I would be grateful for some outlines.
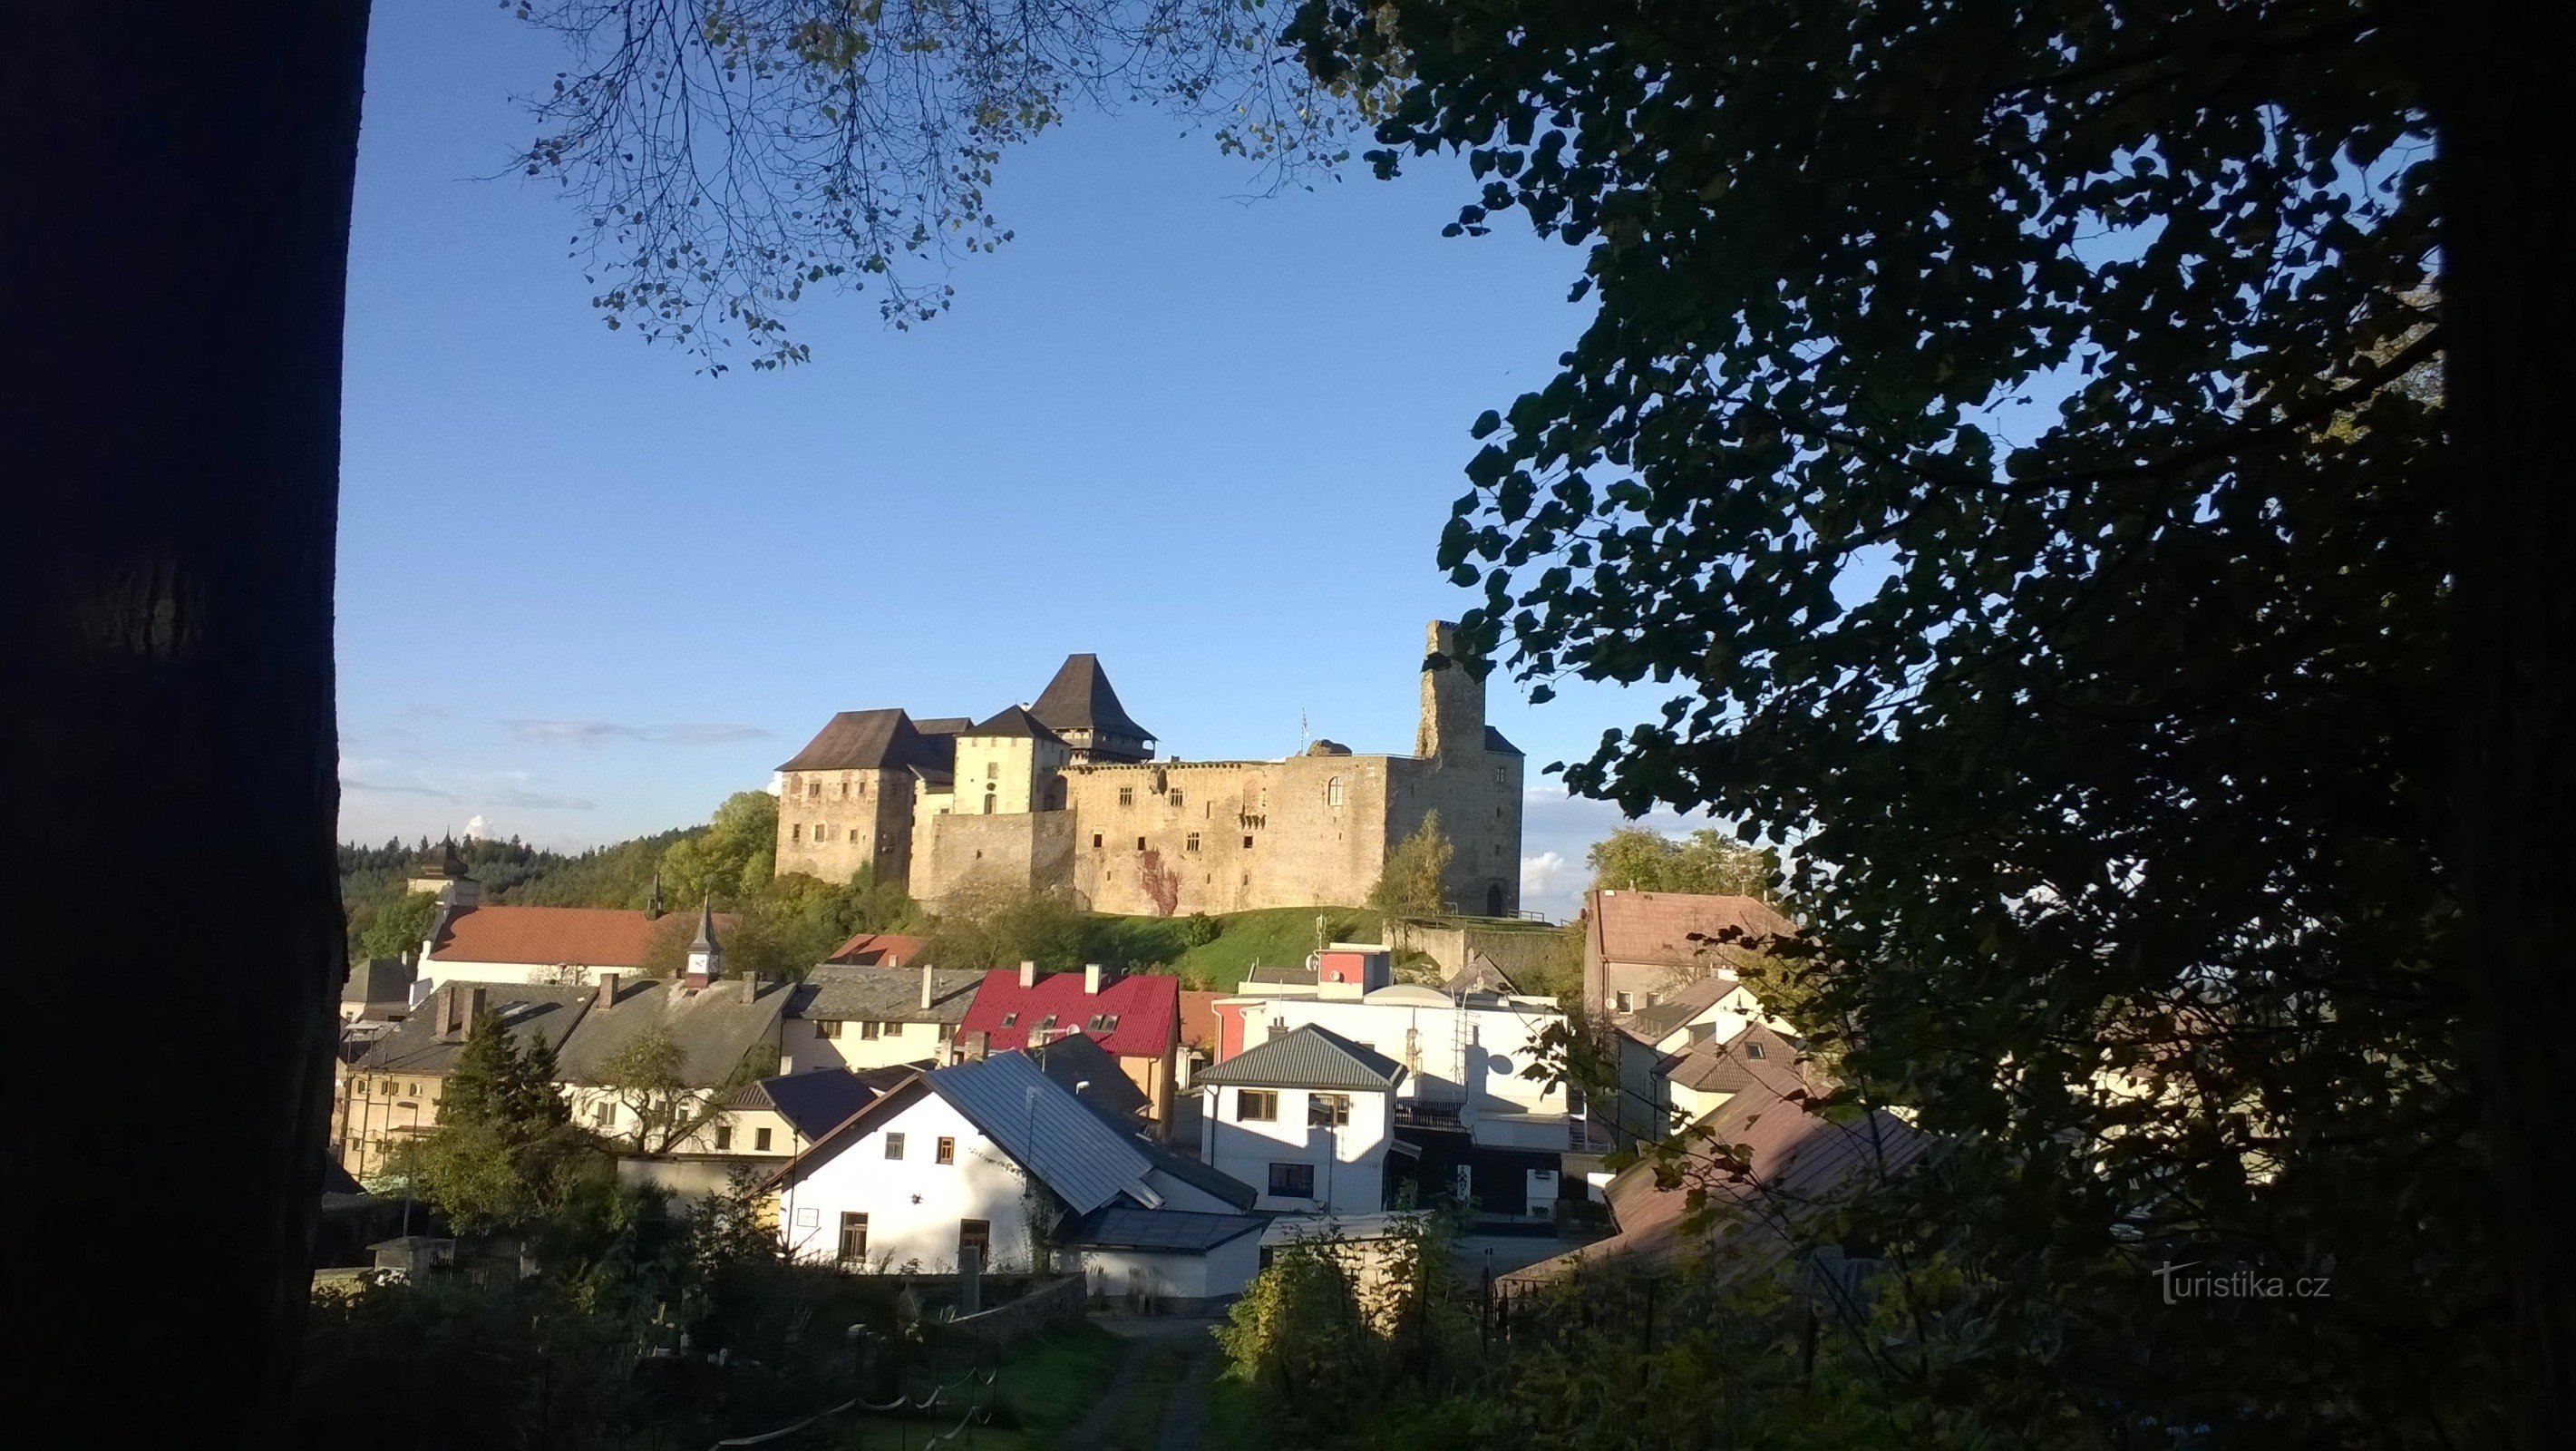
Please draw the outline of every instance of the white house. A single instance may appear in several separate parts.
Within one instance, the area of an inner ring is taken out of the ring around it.
[[[1521,1076],[1543,1058],[1541,1036],[1566,1020],[1551,998],[1475,992],[1454,993],[1420,985],[1393,985],[1353,998],[1271,996],[1227,1004],[1242,1013],[1242,1041],[1247,1050],[1300,1027],[1314,1026],[1395,1060],[1406,1070],[1397,1097],[1401,1121],[1465,1129],[1478,1145],[1563,1152],[1570,1147],[1570,1118],[1582,1115],[1580,1091]]]
[[[800,1155],[771,1181],[779,1196],[779,1225],[791,1257],[870,1271],[952,1272],[964,1247],[977,1246],[995,1269],[1079,1268],[1103,1294],[1143,1293],[1166,1302],[1201,1302],[1238,1293],[1258,1268],[1259,1218],[1245,1213],[1256,1199],[1252,1189],[1159,1147],[1108,1110],[1093,1109],[1019,1053],[918,1072],[886,1092]]]
[[[1407,1070],[1388,1056],[1311,1024],[1288,1031],[1196,1074],[1195,1087],[1202,1096],[1202,1159],[1216,1169],[1261,1191],[1257,1207],[1291,1212],[1352,1214],[1374,1212],[1386,1206],[1385,1162],[1394,1142],[1394,1102]]]
[[[1679,985],[1655,1002],[1619,1019],[1613,1036],[1620,1087],[1617,1105],[1596,1105],[1596,1115],[1611,1121],[1623,1138],[1657,1137],[1670,1129],[1672,1112],[1691,1105],[1676,1102],[1670,1084],[1670,1063],[1700,1044],[1732,1042],[1760,1017],[1760,1008],[1748,988],[1731,974],[1713,973]]]

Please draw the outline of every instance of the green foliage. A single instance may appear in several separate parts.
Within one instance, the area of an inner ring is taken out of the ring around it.
[[[1474,1322],[1449,1267],[1456,1227],[1440,1215],[1423,1214],[1400,1221],[1389,1238],[1354,1243],[1331,1234],[1297,1240],[1279,1248],[1214,1332],[1228,1359],[1226,1377],[1256,1392],[1273,1415],[1307,1433],[1335,1433],[1366,1423],[1392,1392],[1444,1389],[1479,1363]]]
[[[1602,889],[1745,896],[1771,901],[1780,869],[1777,853],[1744,846],[1709,828],[1698,828],[1679,840],[1640,827],[1622,826],[1587,850],[1587,862],[1593,873],[1592,887]]]
[[[687,1132],[695,1118],[696,1098],[684,1076],[685,1056],[667,1028],[657,1025],[622,1044],[598,1069],[598,1086],[607,1090],[627,1114],[632,1126],[625,1139],[636,1153],[667,1153]]]
[[[1084,965],[1087,940],[1085,915],[1063,893],[1037,892],[980,879],[963,884],[946,898],[923,947],[923,959],[948,968],[989,968],[1033,961],[1044,971],[1074,970]]]
[[[569,1109],[553,1085],[557,1072],[551,1051],[540,1039],[519,1044],[493,1012],[478,1017],[441,1093],[437,1129],[403,1155],[397,1173],[461,1232],[520,1228],[563,1214],[566,1207],[613,1178],[613,1170],[590,1137],[571,1126]]]
[[[1182,922],[1181,941],[1189,948],[1202,947],[1214,942],[1222,934],[1222,928],[1216,919],[1203,912],[1193,914]]]
[[[1782,1006],[1845,1070],[1844,1096],[1906,1103],[1951,1146],[1942,1170],[1875,1197],[1873,1236],[1958,1275],[1952,1314],[1979,1346],[1969,1395],[1936,1368],[1872,1372],[1885,1416],[2017,1444],[2122,1444],[2146,1427],[2226,1423],[2228,1441],[2466,1445],[2494,1441],[2508,1389],[2489,1162],[2461,1011],[2467,993],[2443,792],[2455,773],[2454,533],[2440,394],[2405,382],[2443,348],[2428,292],[2439,224],[2415,30],[2372,8],[2189,0],[2132,25],[2089,3],[1638,7],[1309,3],[1299,18],[1314,64],[1361,84],[1404,68],[1377,165],[1460,150],[1482,183],[1455,230],[1477,233],[1516,208],[1541,234],[1584,247],[1593,321],[1547,385],[1486,416],[1440,562],[1485,599],[1461,624],[1466,642],[1537,685],[1560,675],[1663,687],[1665,708],[1566,771],[1578,792],[1717,815],[1798,847],[1788,886],[1812,921],[1813,954],[1784,968]],[[2187,1261],[2291,1277],[2333,1266],[2333,1295],[2178,1321],[2140,1266]]]
[[[677,910],[711,896],[720,903],[744,902],[770,881],[774,870],[778,802],[765,791],[745,791],[729,796],[717,809],[709,829],[676,840],[663,854],[659,867],[666,906]]]
[[[1380,879],[1371,887],[1367,905],[1388,917],[1409,920],[1432,920],[1447,915],[1450,909],[1445,882],[1455,849],[1441,829],[1439,812],[1433,810],[1387,854]]]
[[[408,957],[418,953],[436,910],[437,898],[427,893],[409,891],[374,911],[357,934],[353,960]]]

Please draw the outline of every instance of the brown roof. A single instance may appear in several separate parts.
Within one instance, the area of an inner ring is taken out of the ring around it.
[[[1723,970],[1692,979],[1649,1007],[1640,1008],[1628,1017],[1619,1030],[1650,1046],[1702,1014],[1745,985],[1740,979]]]
[[[1796,1047],[1761,1023],[1751,1023],[1730,1041],[1706,1040],[1668,1058],[1657,1067],[1659,1075],[1680,1086],[1699,1092],[1737,1094],[1759,1087],[1783,1096],[1806,1085],[1798,1067]]]
[[[1030,709],[1033,715],[1051,729],[1112,733],[1141,740],[1154,740],[1153,736],[1127,714],[1093,653],[1070,654]]]
[[[1622,1171],[1604,1190],[1619,1230],[1613,1237],[1513,1273],[1509,1279],[1537,1283],[1564,1278],[1580,1262],[1615,1261],[1651,1272],[1668,1268],[1690,1253],[1711,1255],[1740,1275],[1767,1268],[1790,1254],[1796,1225],[1819,1206],[1914,1165],[1931,1148],[1930,1138],[1883,1109],[1849,1121],[1838,1121],[1770,1092],[1752,1091],[1732,1099],[1704,1122],[1714,1143],[1733,1146],[1746,1168],[1721,1167],[1711,1152],[1699,1152],[1684,1183],[1659,1187],[1651,1160]],[[1706,1186],[1711,1205],[1736,1204],[1747,1212],[1717,1214],[1697,1233],[1686,1233],[1689,1191],[1693,1183]]]
[[[838,712],[801,752],[776,769],[783,771],[850,769],[889,769],[919,764],[944,766],[954,757],[925,741],[901,708]]]
[[[1590,892],[1586,904],[1601,955],[1605,961],[1695,968],[1712,960],[1711,943],[1694,940],[1694,936],[1716,939],[1731,929],[1741,935],[1732,942],[1795,934],[1795,925],[1771,907],[1751,897],[1609,890]]]
[[[655,920],[641,910],[500,905],[480,906],[450,916],[432,955],[432,961],[553,964],[606,968],[641,967],[658,934],[668,932],[688,933],[695,923],[683,914],[666,914]],[[728,914],[715,914],[719,931],[730,931],[735,918]]]
[[[1183,1044],[1213,1053],[1217,1043],[1217,1018],[1213,1004],[1229,995],[1218,991],[1183,990],[1179,993],[1180,1035]]]
[[[896,934],[862,932],[854,935],[826,956],[826,963],[897,967],[904,966],[922,947],[924,938]]]

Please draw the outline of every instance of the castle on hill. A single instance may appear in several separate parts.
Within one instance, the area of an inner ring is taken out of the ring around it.
[[[1453,909],[1502,917],[1518,911],[1523,755],[1485,721],[1484,684],[1446,658],[1456,649],[1452,624],[1430,624],[1414,754],[1357,754],[1328,741],[1281,760],[1156,760],[1157,738],[1127,713],[1094,654],[1072,654],[1033,703],[1009,706],[980,721],[964,716],[917,718],[896,707],[838,713],[779,773],[777,869],[842,882],[867,865],[930,905],[972,882],[1068,892],[1090,911],[1140,915],[1363,904],[1390,850],[1435,809],[1454,851],[1445,886]]]

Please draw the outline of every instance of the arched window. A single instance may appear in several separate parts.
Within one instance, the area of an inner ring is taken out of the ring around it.
[[[1503,885],[1499,883],[1489,884],[1487,895],[1487,916],[1500,917],[1504,912],[1505,893]]]
[[[983,814],[995,814],[997,798],[995,792],[988,790],[983,796]]]
[[[1329,807],[1341,807],[1344,803],[1344,787],[1342,778],[1336,776],[1329,778],[1326,789],[1326,802]]]

